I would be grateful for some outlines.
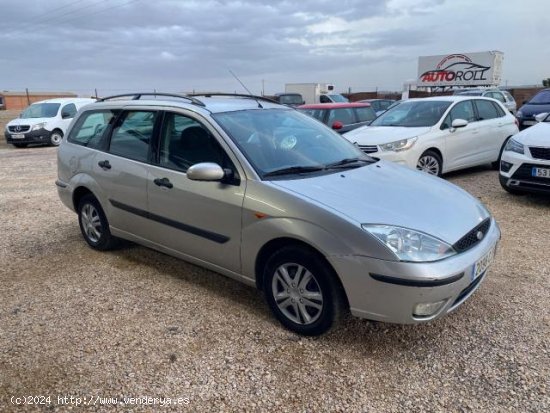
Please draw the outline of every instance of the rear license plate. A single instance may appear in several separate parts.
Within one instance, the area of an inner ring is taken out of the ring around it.
[[[477,278],[487,270],[491,264],[494,258],[496,249],[496,243],[488,253],[475,263],[472,273],[472,280],[475,280]]]
[[[25,135],[23,134],[14,134],[10,136],[13,138],[11,139],[24,139],[25,137]]]
[[[535,177],[550,178],[550,169],[533,167],[532,170],[532,176]]]
[[[524,120],[523,125],[529,126],[534,125],[538,122],[534,121],[525,121]]]

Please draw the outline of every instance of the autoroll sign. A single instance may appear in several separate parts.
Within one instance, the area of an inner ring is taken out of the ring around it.
[[[501,83],[503,53],[499,51],[489,51],[485,52],[466,53],[432,56],[425,56],[419,57],[417,86],[424,87],[455,86],[497,86]]]

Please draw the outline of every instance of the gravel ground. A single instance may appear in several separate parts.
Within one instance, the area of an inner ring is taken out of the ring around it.
[[[537,412],[550,410],[550,260],[550,199],[536,196],[512,197],[499,188],[496,171],[478,168],[447,177],[483,200],[500,223],[503,236],[496,262],[484,284],[464,306],[444,319],[422,326],[398,326],[348,318],[339,329],[319,338],[301,338],[281,328],[273,318],[258,291],[216,274],[134,244],[103,254],[89,249],[80,236],[76,216],[59,202],[54,184],[56,173],[56,148],[38,147],[21,150],[0,148],[0,412],[43,411],[112,411],[116,407],[94,398],[95,406],[62,405],[59,397],[127,397],[185,398],[181,406],[118,404],[118,411],[169,411],[438,412]],[[51,396],[49,409],[15,405],[10,400],[12,396]]]

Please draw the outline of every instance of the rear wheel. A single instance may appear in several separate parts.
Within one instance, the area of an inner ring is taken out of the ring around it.
[[[442,166],[442,160],[439,154],[431,150],[427,150],[422,154],[417,163],[417,169],[424,172],[437,176],[441,176]]]
[[[294,246],[288,246],[274,253],[268,260],[264,270],[264,291],[268,303],[275,317],[287,328],[299,334],[312,336],[326,333],[341,317],[345,311],[345,295],[333,272],[323,260],[314,252],[305,248]]]
[[[103,210],[96,198],[93,195],[89,194],[83,196],[78,205],[78,213],[79,225],[83,236],[87,243],[93,248],[99,250],[108,250],[113,248],[117,243],[117,239],[111,235],[108,222]]]
[[[54,130],[51,135],[50,138],[50,145],[55,146],[59,146],[63,138],[63,134],[62,132],[58,130]]]

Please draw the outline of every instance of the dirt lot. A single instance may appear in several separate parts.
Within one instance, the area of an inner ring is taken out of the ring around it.
[[[56,148],[13,149],[0,147],[0,412],[36,411],[35,407],[15,405],[12,396],[50,396],[50,408],[37,411],[64,411],[73,406],[76,411],[109,411],[115,408],[106,398],[118,398],[119,411],[215,411],[492,412],[541,412],[550,410],[550,198],[530,196],[512,197],[499,188],[496,172],[481,167],[447,177],[483,200],[499,221],[503,236],[496,262],[479,291],[456,312],[439,321],[420,326],[389,325],[348,318],[340,329],[319,338],[300,338],[277,325],[258,291],[206,270],[132,244],[107,254],[93,251],[81,239],[75,215],[60,204],[55,188]],[[181,399],[181,406],[120,404],[123,396]],[[97,405],[76,408],[69,397],[90,398]]]

